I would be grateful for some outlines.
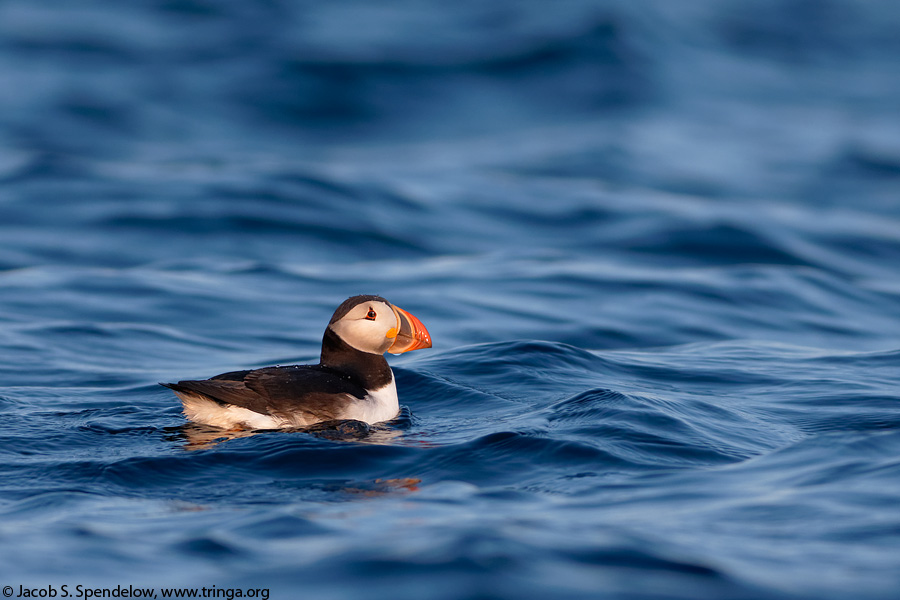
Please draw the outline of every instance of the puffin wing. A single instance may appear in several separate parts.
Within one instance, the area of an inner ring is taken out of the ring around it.
[[[366,390],[346,377],[340,375],[325,367],[305,366],[271,367],[251,371],[244,376],[243,382],[249,389],[267,400],[269,411],[287,416],[299,413],[312,415],[319,419],[339,419],[349,404],[355,401],[366,397]]]
[[[268,414],[266,399],[246,386],[243,380],[243,376],[251,371],[245,371],[222,374],[206,380],[185,380],[174,383],[166,383],[160,384],[177,392],[200,394],[218,402],[242,407],[261,414]]]
[[[335,419],[340,417],[347,405],[366,396],[366,389],[322,366],[297,366],[270,367],[246,371],[236,371],[219,375],[207,380],[193,380],[181,381],[176,384],[163,384],[174,390],[200,393],[217,401],[245,408],[264,415],[276,415],[289,418],[297,414],[312,415],[320,419]]]

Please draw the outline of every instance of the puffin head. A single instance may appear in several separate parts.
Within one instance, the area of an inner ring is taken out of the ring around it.
[[[347,344],[360,351],[381,355],[387,352],[396,354],[432,346],[430,335],[420,320],[408,312],[393,305],[380,296],[362,295],[349,298],[337,308],[327,327]]]

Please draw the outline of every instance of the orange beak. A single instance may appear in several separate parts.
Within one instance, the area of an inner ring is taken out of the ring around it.
[[[430,335],[421,321],[410,313],[395,306],[393,308],[396,315],[398,324],[396,336],[392,345],[388,348],[387,352],[394,354],[398,354],[409,351],[425,348],[430,348],[432,345]]]

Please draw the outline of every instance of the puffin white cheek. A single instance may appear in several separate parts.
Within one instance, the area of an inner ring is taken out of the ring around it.
[[[333,329],[345,343],[358,350],[370,353],[383,353],[392,341],[385,337],[385,331],[370,320],[355,320],[349,322],[341,321],[332,325]]]

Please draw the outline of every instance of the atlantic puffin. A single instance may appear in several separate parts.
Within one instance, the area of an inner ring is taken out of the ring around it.
[[[399,404],[393,373],[384,356],[385,352],[396,354],[433,346],[430,335],[420,320],[408,312],[375,295],[361,295],[348,298],[335,311],[323,335],[320,363],[316,365],[276,366],[224,373],[205,380],[190,380],[160,384],[173,390],[182,401],[184,415],[191,421],[227,429],[271,429],[302,428],[326,421],[352,419],[372,424],[389,420],[399,415]]]

